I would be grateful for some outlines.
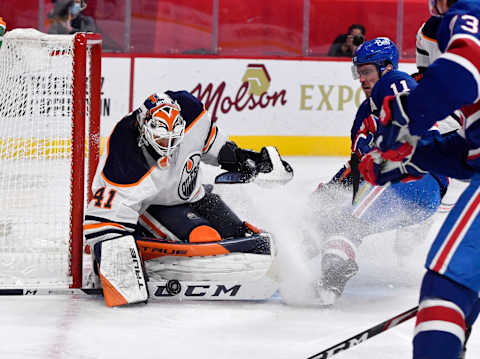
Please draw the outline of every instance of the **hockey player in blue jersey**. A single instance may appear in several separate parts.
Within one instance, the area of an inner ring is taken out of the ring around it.
[[[376,187],[365,183],[361,186],[353,207],[350,205],[351,193],[349,202],[339,202],[338,188],[352,188],[353,177],[348,163],[339,171],[329,183],[320,186],[314,194],[316,220],[318,229],[324,239],[320,249],[322,278],[318,283],[318,294],[323,304],[331,304],[343,292],[346,282],[357,273],[356,250],[363,237],[376,233],[398,228],[398,241],[402,241],[402,233],[408,226],[417,225],[416,231],[428,231],[429,225],[424,221],[435,212],[448,185],[447,177],[430,174],[417,181],[408,183],[397,183],[390,186]],[[359,106],[351,131],[352,151],[361,155],[371,150],[373,138],[363,120],[371,115],[379,112],[384,97],[413,89],[417,86],[416,81],[406,73],[398,70],[398,51],[395,45],[390,39],[382,37],[368,41],[360,46],[354,54],[352,70],[355,79],[359,79],[363,90],[368,98]]]
[[[222,168],[235,179],[254,179],[262,175],[267,182],[274,175],[273,182],[288,181],[294,176],[291,167],[281,159],[275,148],[267,147],[258,152],[241,149],[216,127],[201,101],[186,91],[167,91],[149,96],[140,107],[119,121],[108,139],[106,151],[97,169],[92,186],[93,198],[87,206],[84,224],[84,233],[88,244],[93,250],[95,272],[99,275],[107,306],[115,306],[146,301],[149,296],[147,289],[148,284],[143,269],[145,265],[150,274],[165,279],[204,281],[220,279],[241,280],[249,275],[259,278],[270,268],[274,253],[271,249],[272,239],[270,235],[239,219],[221,198],[201,182],[202,162]]]
[[[471,0],[429,0],[431,14],[443,17],[437,35],[438,44],[442,54],[427,70],[418,87],[409,93],[385,99],[380,117],[376,122],[378,126],[374,131],[374,140],[377,148],[363,157],[360,166],[363,176],[372,183],[379,184],[400,180],[409,176],[420,177],[430,170],[457,178],[470,180],[470,184],[464,191],[440,229],[427,256],[426,264],[427,272],[424,277],[420,293],[420,303],[415,329],[413,358],[418,359],[455,359],[462,355],[462,347],[468,337],[469,329],[478,317],[480,284],[480,126],[480,60],[480,2]],[[445,137],[431,136],[426,132],[429,127],[447,114],[459,108],[462,108],[462,129]]]

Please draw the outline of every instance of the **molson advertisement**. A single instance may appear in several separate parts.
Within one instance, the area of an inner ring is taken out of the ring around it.
[[[139,106],[145,98],[152,93],[166,90],[188,90],[201,100],[220,129],[226,133],[241,146],[257,150],[266,145],[276,145],[283,155],[348,155],[350,143],[349,135],[351,125],[358,107],[365,98],[358,81],[352,79],[350,61],[337,62],[305,60],[290,60],[210,58],[206,59],[190,58],[134,58],[133,75],[133,108]],[[120,80],[115,67],[121,64],[111,65],[106,60],[119,60],[105,58],[101,75],[105,74],[105,87],[115,91],[115,82]],[[124,115],[117,118],[102,116],[102,136],[109,135],[104,132]],[[413,73],[415,69],[414,64],[406,64],[403,69]],[[125,98],[125,94],[118,94],[119,98]],[[108,87],[109,77],[112,83]],[[117,95],[109,95],[110,99]]]

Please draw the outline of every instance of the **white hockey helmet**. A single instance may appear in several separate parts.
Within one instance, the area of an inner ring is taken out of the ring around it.
[[[148,144],[162,157],[171,155],[183,140],[185,128],[185,122],[180,114],[181,109],[177,102],[172,99],[166,94],[153,94],[146,99],[141,109],[144,115],[140,123],[140,144]]]

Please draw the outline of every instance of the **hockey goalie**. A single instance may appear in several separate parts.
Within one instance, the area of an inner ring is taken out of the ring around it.
[[[101,284],[107,306],[115,306],[148,301],[148,279],[206,281],[225,279],[240,281],[262,277],[270,270],[275,251],[272,236],[239,218],[220,197],[212,191],[212,186],[201,183],[201,162],[220,167],[227,172],[218,176],[216,183],[240,183],[260,179],[267,182],[286,183],[293,177],[292,167],[280,157],[275,147],[265,147],[259,152],[241,149],[217,129],[201,101],[186,91],[167,91],[149,96],[140,107],[126,116],[117,123],[110,136],[92,185],[93,198],[87,206],[84,224],[84,232],[87,245],[91,249],[95,273]]]

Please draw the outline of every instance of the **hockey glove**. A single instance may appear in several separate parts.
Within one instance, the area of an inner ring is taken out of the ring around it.
[[[401,161],[394,161],[385,159],[384,154],[377,150],[373,150],[362,158],[359,167],[361,174],[366,181],[372,184],[382,186],[389,182],[407,182],[417,180],[423,177],[427,172],[423,170],[412,162],[408,156]]]
[[[363,120],[362,124],[355,137],[352,144],[352,152],[356,153],[360,159],[364,155],[372,150],[374,146],[374,135],[379,127],[380,123],[378,117],[371,115]]]
[[[404,92],[394,96],[388,96],[384,98],[382,108],[379,119],[379,125],[374,135],[375,144],[380,150],[384,159],[395,161],[401,161],[405,158],[411,156],[420,138],[421,137],[411,135],[408,126],[410,121],[406,112],[408,92]]]
[[[259,152],[241,149],[233,142],[228,141],[221,149],[218,156],[218,162],[221,168],[229,172],[219,175],[215,181],[217,183],[244,183],[252,181],[255,178],[259,171],[257,167],[257,162],[260,162],[261,157]],[[228,174],[228,176],[223,176]]]
[[[276,147],[271,146],[267,146],[262,148],[260,153],[261,159],[257,166],[259,172],[255,181],[256,184],[269,186],[278,184],[283,185],[290,181],[293,177],[293,169],[286,161],[282,159]]]
[[[260,152],[242,149],[232,142],[227,142],[222,148],[218,156],[218,161],[222,169],[229,171],[220,175],[215,180],[216,183],[247,183],[255,180],[258,184],[265,183],[285,183],[291,180],[293,176],[293,171],[290,165],[281,158],[275,147],[263,147]]]

